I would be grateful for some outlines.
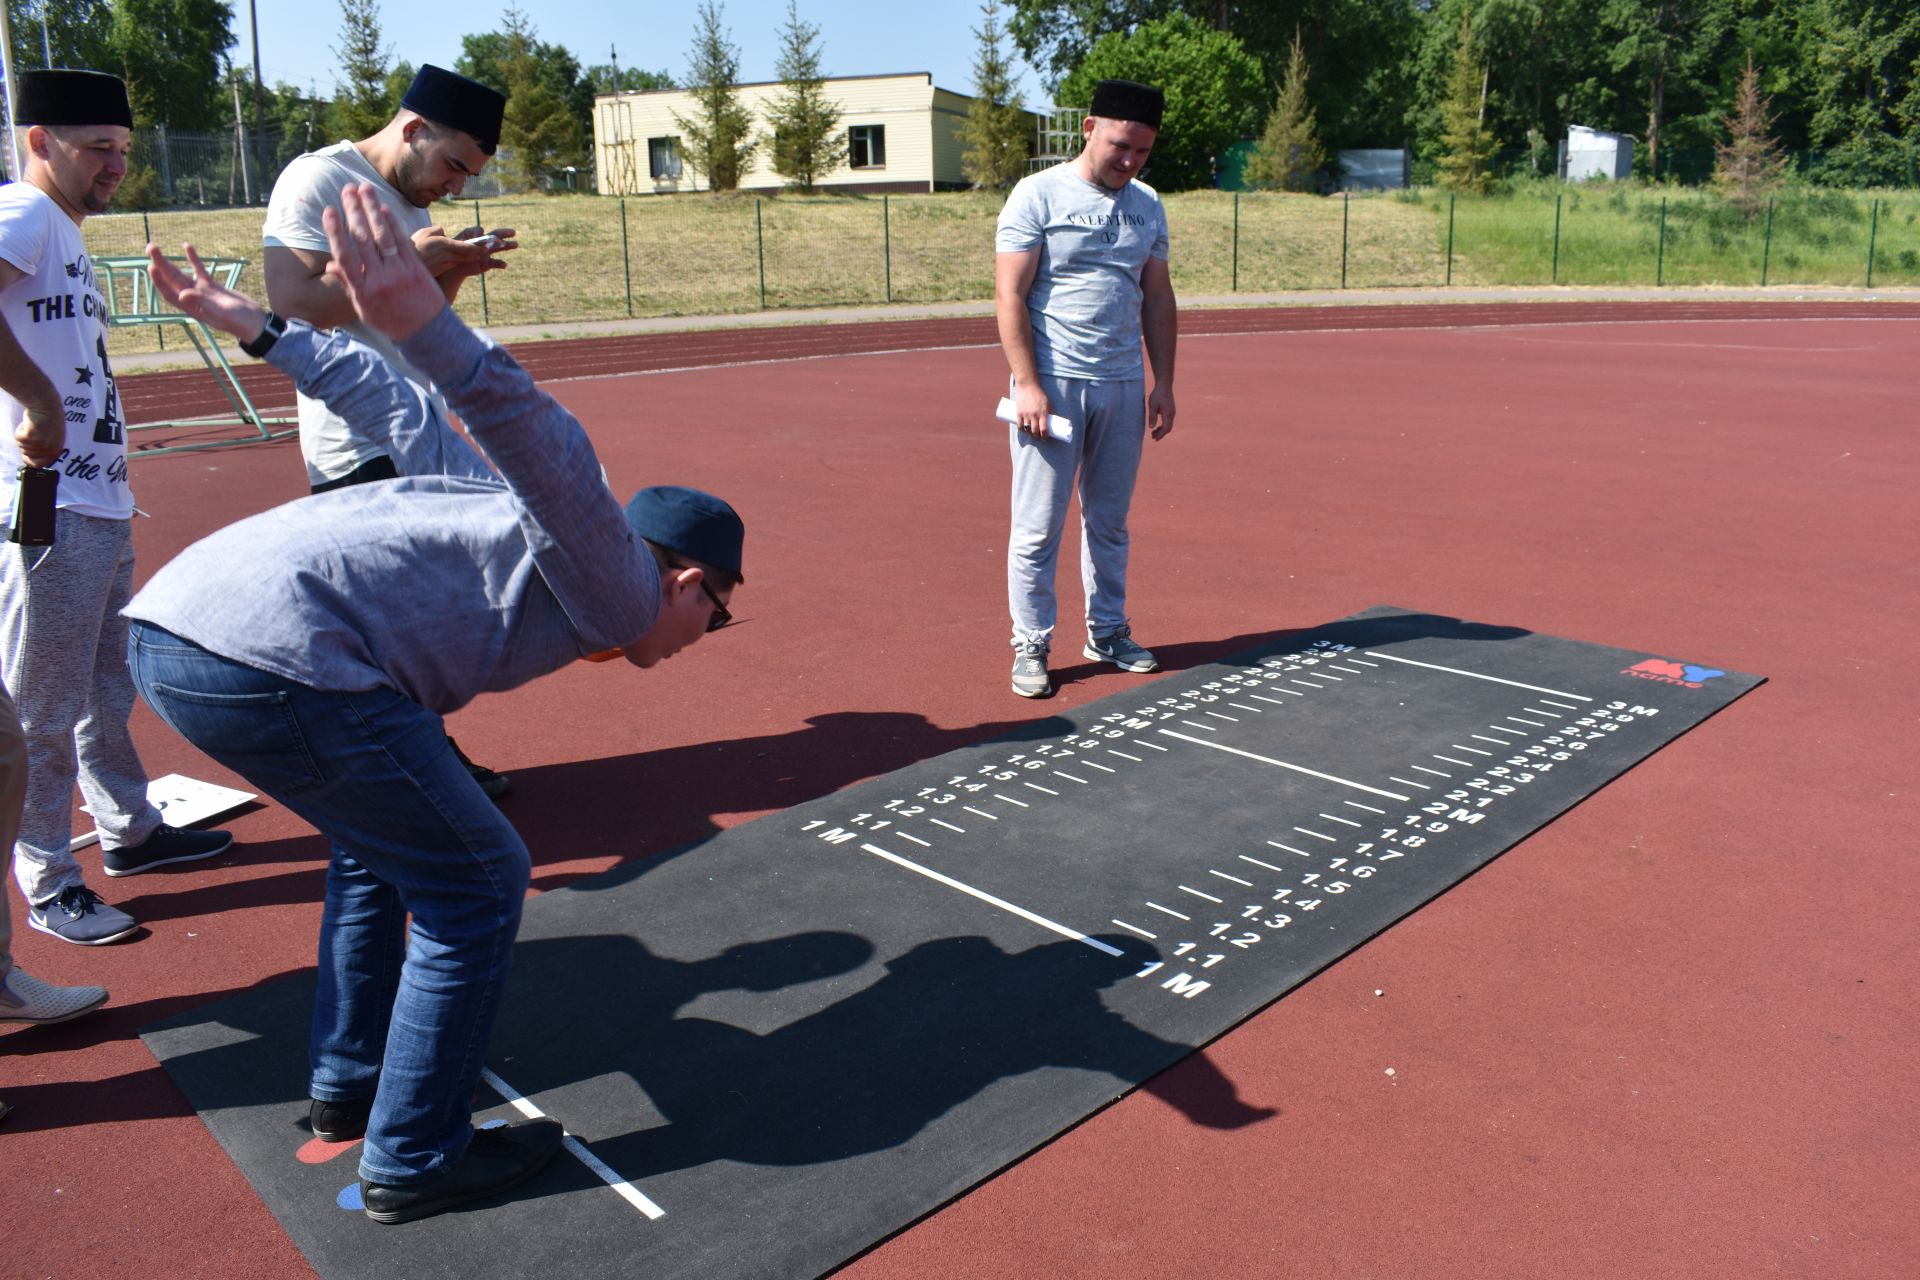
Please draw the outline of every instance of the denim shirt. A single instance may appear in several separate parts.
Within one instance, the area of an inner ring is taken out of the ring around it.
[[[632,644],[652,626],[659,606],[659,576],[651,553],[626,522],[582,426],[501,349],[471,331],[448,309],[400,348],[409,362],[431,378],[486,455],[485,461],[452,428],[425,393],[353,337],[292,322],[267,357],[308,393],[385,442],[402,477],[308,496],[243,520],[191,545],[160,570],[123,611],[232,660],[323,690],[352,691],[389,686],[430,710],[448,714],[482,692],[512,689],[587,654]]]

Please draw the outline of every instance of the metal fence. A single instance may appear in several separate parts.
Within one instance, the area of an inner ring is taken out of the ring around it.
[[[1855,193],[1796,188],[1745,209],[1708,195],[1622,185],[1470,199],[1423,191],[1338,196],[1205,192],[1167,196],[1174,285],[1184,296],[1361,288],[1529,285],[1920,286],[1920,192]],[[987,299],[993,288],[993,229],[1000,198],[978,193],[861,197],[554,197],[455,202],[435,207],[436,220],[453,232],[474,224],[513,228],[522,243],[503,269],[468,283],[457,307],[474,324],[540,326],[638,316],[731,314],[766,309]],[[187,241],[210,253],[250,258],[240,286],[259,297],[261,209],[174,210],[90,217],[84,228],[90,251],[101,256],[138,252],[151,239],[175,253]],[[152,349],[159,333],[117,331],[115,350]]]

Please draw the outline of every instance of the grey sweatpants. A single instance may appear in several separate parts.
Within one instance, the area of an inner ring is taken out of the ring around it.
[[[1050,640],[1057,613],[1055,581],[1058,552],[1077,474],[1081,513],[1081,563],[1088,633],[1102,637],[1127,624],[1126,579],[1129,543],[1127,521],[1145,435],[1144,380],[1108,381],[1056,378],[1043,374],[1039,380],[1054,413],[1073,422],[1073,440],[1063,442],[1009,428],[1012,466],[1011,529],[1008,552],[1008,588],[1015,646],[1027,640]]]
[[[19,833],[13,847],[15,878],[30,905],[44,906],[84,878],[69,849],[75,777],[107,849],[140,844],[161,824],[161,814],[147,801],[147,779],[127,727],[135,696],[126,661],[128,621],[119,614],[130,598],[134,558],[129,521],[82,516],[64,509],[58,512],[55,545],[41,548],[0,542],[0,678],[13,695],[26,736],[27,785]]]
[[[4,686],[0,684],[0,841],[10,847],[17,832],[26,782],[25,740],[14,705]],[[12,967],[10,944],[12,934],[9,895],[0,884],[0,983],[4,983]]]

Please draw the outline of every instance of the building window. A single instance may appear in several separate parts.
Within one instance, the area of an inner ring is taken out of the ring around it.
[[[849,166],[854,169],[885,167],[886,162],[885,153],[885,127],[881,125],[856,125],[849,128]]]
[[[679,179],[682,174],[678,137],[669,136],[648,139],[650,175],[654,180]]]

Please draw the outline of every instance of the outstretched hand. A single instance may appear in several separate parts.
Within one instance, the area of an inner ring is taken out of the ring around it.
[[[187,244],[183,248],[193,274],[184,273],[152,243],[145,246],[154,286],[167,302],[186,314],[245,342],[258,337],[265,324],[267,311],[252,299],[213,280],[193,245]]]
[[[348,186],[342,195],[340,209],[327,208],[322,217],[332,255],[325,274],[341,284],[363,323],[398,343],[425,328],[447,305],[447,297],[421,260],[410,239],[401,232],[391,213],[379,204],[371,185]]]

